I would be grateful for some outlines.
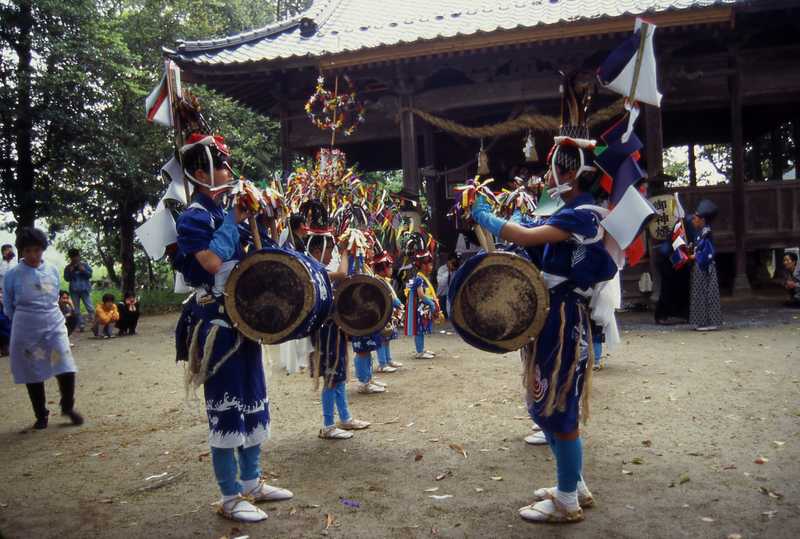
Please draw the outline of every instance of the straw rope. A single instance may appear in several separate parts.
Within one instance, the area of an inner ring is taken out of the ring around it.
[[[545,131],[556,132],[560,127],[561,122],[558,117],[526,113],[509,120],[496,124],[477,127],[469,127],[436,115],[414,108],[406,108],[401,110],[411,112],[430,124],[446,131],[470,138],[485,138],[506,135],[530,129],[538,131]],[[593,114],[589,122],[590,127],[606,122],[624,111],[624,100],[621,99],[613,104]]]

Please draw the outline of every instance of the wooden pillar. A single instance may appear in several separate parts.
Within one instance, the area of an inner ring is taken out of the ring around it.
[[[795,179],[800,180],[800,117],[795,117],[792,121],[792,125],[793,129],[792,133],[794,145],[794,157],[793,157],[795,172]]]
[[[285,181],[291,172],[292,162],[292,155],[290,143],[290,121],[288,118],[288,112],[285,107],[282,107],[279,114],[280,122],[280,148],[281,170],[281,179]]]
[[[400,117],[401,159],[403,174],[403,191],[408,195],[416,199],[420,193],[419,160],[414,115],[406,109],[413,106],[413,96],[410,94],[404,94],[400,96]]]
[[[646,157],[647,169],[648,177],[652,180],[659,178],[663,173],[663,138],[661,108],[649,105],[643,105],[645,108],[645,135]]]
[[[694,144],[688,144],[688,166],[690,186],[696,188],[697,182],[696,161],[695,146]]]
[[[732,155],[733,213],[732,217],[734,226],[736,257],[735,277],[733,289],[734,295],[748,294],[751,290],[746,271],[746,249],[745,244],[746,232],[745,189],[745,158],[742,103],[741,76],[737,58],[739,51],[735,47],[730,50],[728,59],[729,69],[728,85],[730,98]]]
[[[660,194],[665,190],[661,181],[663,174],[663,138],[661,108],[642,104],[645,108],[644,112],[645,128],[645,154],[648,178],[653,182],[648,185],[648,195]],[[647,236],[647,242],[649,269],[653,285],[650,301],[657,302],[661,292],[661,279],[656,258],[658,256],[655,251],[652,239]]]

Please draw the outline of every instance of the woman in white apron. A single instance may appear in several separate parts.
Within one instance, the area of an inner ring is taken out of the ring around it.
[[[57,268],[43,260],[43,254],[48,245],[47,237],[42,231],[34,228],[25,227],[18,230],[16,244],[21,259],[20,263],[6,274],[4,282],[4,310],[12,322],[10,345],[10,361],[14,383],[26,385],[36,418],[35,429],[44,429],[48,426],[49,411],[46,407],[45,381],[54,375],[57,379],[61,395],[60,403],[63,416],[68,416],[74,425],[83,424],[83,418],[74,408],[75,374],[77,370],[71,351],[64,317],[59,308],[60,273]]]

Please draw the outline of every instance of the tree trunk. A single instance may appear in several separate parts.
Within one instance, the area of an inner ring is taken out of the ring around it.
[[[36,199],[34,191],[35,174],[32,157],[33,116],[32,111],[32,72],[31,33],[34,22],[32,12],[32,2],[28,0],[21,0],[19,4],[18,29],[19,34],[15,47],[18,56],[17,75],[17,102],[15,127],[14,131],[17,157],[16,170],[17,179],[14,190],[15,205],[14,216],[19,226],[34,226],[36,214]]]
[[[127,205],[128,204],[122,203],[119,208],[120,228],[120,256],[122,272],[121,279],[122,292],[132,291],[135,290],[136,280],[135,276],[136,270],[134,254],[134,236],[136,224],[132,214]]]
[[[120,286],[120,280],[116,273],[114,266],[114,260],[102,248],[102,241],[101,231],[98,229],[96,236],[96,245],[101,259],[107,271],[108,278],[116,285]]]

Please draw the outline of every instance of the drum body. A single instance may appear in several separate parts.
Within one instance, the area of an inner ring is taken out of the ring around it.
[[[327,272],[323,266],[309,256],[292,250],[277,248],[266,248],[250,254],[238,264],[229,277],[225,289],[225,306],[228,314],[237,329],[248,338],[266,344],[277,344],[307,336],[318,328],[331,314],[333,307],[333,292]]]
[[[487,352],[502,353],[518,350],[537,336],[543,326],[549,305],[549,297],[538,268],[528,259],[524,251],[517,254],[511,252],[497,251],[492,253],[480,252],[469,259],[460,267],[452,279],[448,294],[448,313],[455,329],[468,344]]]
[[[388,284],[383,280],[366,274],[355,274],[336,285],[334,319],[339,327],[347,334],[356,337],[376,334],[382,332],[391,319],[393,308],[392,294]]]

